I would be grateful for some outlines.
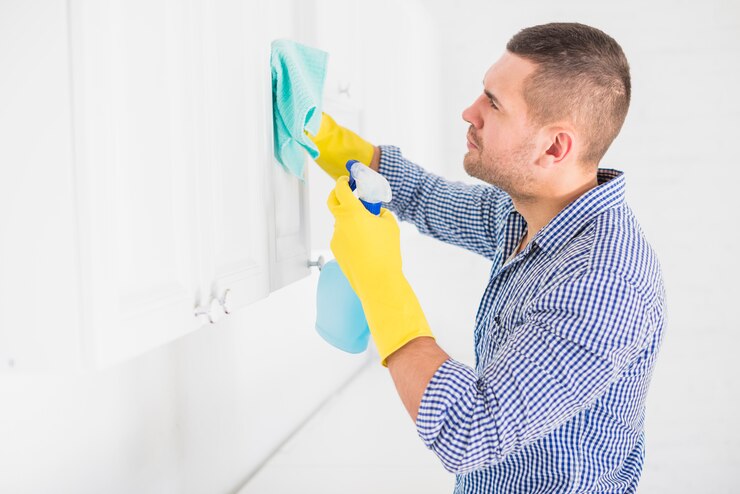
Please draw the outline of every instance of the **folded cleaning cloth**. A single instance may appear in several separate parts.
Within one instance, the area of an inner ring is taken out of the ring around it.
[[[314,159],[319,155],[318,149],[304,133],[304,128],[314,135],[319,131],[322,111],[321,106],[328,54],[321,50],[306,46],[290,40],[273,40],[271,47],[272,90],[273,106],[274,148],[275,157],[288,172],[303,180],[305,157],[304,150]]]

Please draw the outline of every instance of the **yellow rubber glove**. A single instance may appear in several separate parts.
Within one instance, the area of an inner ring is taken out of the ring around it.
[[[399,225],[391,212],[383,207],[379,216],[371,214],[354,195],[349,186],[349,176],[338,177],[335,189],[329,195],[327,205],[335,218],[334,233],[330,245],[339,265],[362,304],[371,334],[380,353],[382,365],[387,367],[387,357],[413,339],[424,336],[434,337],[416,296],[402,272]]]
[[[332,117],[323,112],[320,128],[315,136],[304,130],[304,132],[317,146],[320,154],[314,161],[335,180],[340,176],[347,175],[346,164],[351,158],[369,166],[372,161],[373,155],[375,149],[374,145],[366,141],[350,130],[337,124]]]

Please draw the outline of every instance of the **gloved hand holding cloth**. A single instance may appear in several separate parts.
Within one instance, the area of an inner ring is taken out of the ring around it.
[[[348,175],[338,177],[335,188],[329,195],[327,205],[335,218],[334,233],[330,245],[338,263],[362,304],[371,334],[380,354],[382,366],[387,366],[387,357],[417,337],[434,337],[416,296],[402,272],[399,225],[391,212],[384,207],[377,216],[368,211],[350,189]]]
[[[376,151],[375,146],[364,139],[349,129],[340,125],[328,114],[322,112],[320,127],[316,135],[304,130],[304,132],[318,148],[319,156],[315,158],[316,163],[335,180],[340,176],[349,174],[345,166],[348,160],[355,159],[368,166],[371,164]]]

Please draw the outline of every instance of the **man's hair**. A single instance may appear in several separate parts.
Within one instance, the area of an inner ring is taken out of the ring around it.
[[[628,110],[631,92],[629,65],[620,45],[612,38],[598,29],[578,23],[552,23],[524,28],[511,38],[505,47],[509,52],[535,63],[537,67],[524,82],[523,96],[528,108],[528,118],[533,125],[541,127],[562,119],[568,119],[586,140],[579,161],[585,165],[598,164],[621,129]]]

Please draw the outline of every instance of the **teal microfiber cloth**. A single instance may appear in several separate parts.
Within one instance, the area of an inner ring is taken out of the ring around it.
[[[285,170],[303,180],[303,175],[306,151],[314,160],[319,154],[318,149],[304,133],[304,128],[314,135],[319,131],[322,111],[321,105],[328,53],[287,39],[279,39],[271,43],[272,96],[273,102],[274,154]]]

